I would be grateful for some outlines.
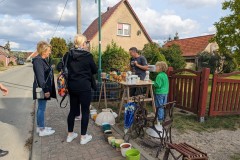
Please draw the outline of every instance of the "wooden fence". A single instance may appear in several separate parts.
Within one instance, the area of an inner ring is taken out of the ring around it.
[[[240,74],[240,72],[232,72],[234,73],[224,74],[214,74],[211,92],[211,96],[209,108],[209,116],[224,115],[240,115],[240,80],[238,79],[234,79],[229,76]]]

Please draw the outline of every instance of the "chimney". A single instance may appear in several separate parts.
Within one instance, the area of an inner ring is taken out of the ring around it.
[[[108,7],[107,10],[108,11],[112,8],[110,7]]]

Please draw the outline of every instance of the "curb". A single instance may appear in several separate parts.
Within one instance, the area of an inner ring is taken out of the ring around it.
[[[36,114],[35,116],[36,112],[36,101],[35,99],[34,106],[34,112],[33,129],[32,136],[33,134],[32,150],[31,154],[29,159],[32,160],[41,160],[41,139],[37,134],[35,131],[36,131]]]

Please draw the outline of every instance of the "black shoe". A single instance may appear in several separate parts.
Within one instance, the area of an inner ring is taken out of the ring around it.
[[[4,151],[0,149],[0,157],[2,157],[8,154],[8,151]]]

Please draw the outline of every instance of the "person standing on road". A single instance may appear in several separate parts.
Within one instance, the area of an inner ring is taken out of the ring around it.
[[[39,133],[39,136],[43,136],[52,135],[55,131],[50,127],[46,127],[44,117],[45,119],[45,112],[47,101],[48,99],[49,101],[52,96],[52,98],[56,98],[56,92],[54,82],[54,76],[53,71],[51,67],[48,63],[46,59],[48,58],[51,52],[51,45],[48,43],[44,41],[40,41],[37,45],[37,49],[38,55],[34,58],[32,62],[33,64],[34,77],[33,88],[33,99],[38,101],[38,107],[36,117],[37,115],[37,128],[36,132]],[[43,88],[42,89],[44,93],[44,99],[37,99],[36,90],[37,87]]]
[[[92,136],[87,134],[87,130],[89,121],[89,108],[91,100],[91,93],[92,83],[93,74],[97,74],[97,68],[91,53],[87,51],[87,41],[86,37],[80,34],[77,34],[74,39],[74,48],[65,54],[63,58],[63,62],[66,62],[67,55],[68,57],[67,65],[68,73],[68,87],[70,98],[70,111],[67,119],[68,127],[68,131],[67,142],[70,142],[78,136],[78,134],[73,132],[75,116],[79,116],[79,107],[81,106],[82,119],[81,122],[81,139],[80,144],[85,144],[92,140]]]
[[[0,89],[2,92],[4,97],[5,96],[8,94],[8,90],[5,86],[0,83]],[[7,151],[3,151],[5,150],[0,149],[0,157],[6,156],[9,152]]]
[[[140,77],[140,80],[144,80],[146,76],[146,72],[148,69],[147,61],[145,57],[141,55],[140,56],[136,47],[131,47],[129,50],[130,56],[131,54],[130,63],[131,70],[133,74],[134,75],[138,75],[136,76]],[[136,96],[137,94],[141,94],[143,93],[143,89],[141,88],[132,88],[130,91],[130,95],[132,96]],[[139,89],[139,91],[136,90]]]

